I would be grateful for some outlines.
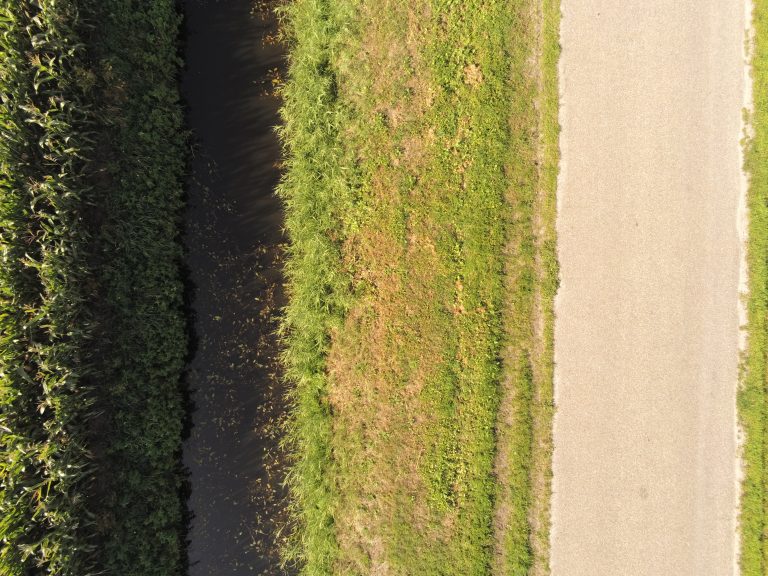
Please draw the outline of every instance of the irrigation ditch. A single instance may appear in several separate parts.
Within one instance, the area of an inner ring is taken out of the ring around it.
[[[186,66],[181,85],[193,147],[185,234],[194,346],[187,376],[192,396],[191,430],[184,449],[184,461],[189,473],[191,523],[189,533],[189,576],[285,574],[279,565],[279,528],[285,516],[284,461],[278,449],[280,424],[286,416],[287,403],[278,368],[276,331],[278,310],[283,306],[282,275],[283,215],[281,203],[274,193],[279,177],[280,144],[273,128],[278,122],[279,103],[270,85],[283,66],[285,49],[274,40],[278,27],[270,3],[256,3],[252,0],[183,0],[182,5],[185,19],[183,49]]]

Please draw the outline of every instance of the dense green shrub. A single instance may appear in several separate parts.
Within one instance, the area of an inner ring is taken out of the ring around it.
[[[106,412],[103,424],[106,434],[99,441],[104,451],[106,473],[101,488],[106,497],[98,516],[104,521],[103,565],[111,575],[170,575],[179,573],[184,560],[179,529],[183,515],[178,495],[182,478],[179,463],[183,408],[179,384],[186,348],[179,264],[182,255],[178,239],[178,215],[183,202],[179,181],[183,168],[182,118],[177,88],[176,36],[179,19],[172,1],[91,0],[83,3],[99,25],[94,32],[92,56],[99,85],[99,147],[105,182],[98,202],[102,219],[95,244],[99,286],[101,291],[99,341],[101,353],[97,370],[109,383],[99,398]]]

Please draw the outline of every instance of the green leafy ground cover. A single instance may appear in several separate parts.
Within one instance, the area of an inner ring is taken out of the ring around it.
[[[291,240],[288,269],[290,303],[284,320],[285,362],[295,390],[291,442],[296,459],[291,480],[296,529],[289,555],[307,575],[391,573],[448,575],[546,573],[551,439],[552,299],[557,284],[554,239],[554,197],[557,169],[557,2],[532,0],[406,3],[357,0],[296,0],[283,11],[290,44],[290,71],[284,94],[282,137],[286,148],[286,176],[281,186]]]
[[[181,110],[178,102],[176,40],[179,18],[173,1],[89,0],[1,0],[0,11],[0,355],[0,574],[9,576],[39,574],[85,576],[89,574],[156,575],[182,574],[184,564],[180,453],[184,397],[179,383],[186,347],[179,263],[178,220],[184,159]]]

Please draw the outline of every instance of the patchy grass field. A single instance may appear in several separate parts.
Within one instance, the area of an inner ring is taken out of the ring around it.
[[[768,409],[766,357],[768,350],[768,0],[754,0],[754,27],[755,39],[752,56],[752,69],[754,92],[754,111],[751,118],[753,137],[747,145],[746,168],[750,176],[748,203],[750,217],[748,253],[749,281],[750,295],[747,303],[748,323],[748,339],[739,404],[741,422],[745,432],[744,458],[745,466],[741,511],[741,567],[743,576],[762,576],[768,572],[768,498]]]
[[[295,505],[296,533],[289,555],[303,567],[303,574],[522,574],[547,572],[552,393],[552,299],[555,291],[554,198],[557,168],[557,2],[528,0],[407,3],[393,0],[296,0],[284,10],[292,53],[283,109],[287,175],[281,187],[291,241],[288,269],[290,302],[285,316],[286,364],[296,393],[291,438],[296,460],[291,481]]]

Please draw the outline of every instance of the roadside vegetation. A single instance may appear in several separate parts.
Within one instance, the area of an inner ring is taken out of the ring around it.
[[[306,575],[361,574],[477,575],[547,573],[552,396],[552,303],[557,281],[554,238],[554,198],[557,175],[557,67],[559,6],[554,0],[389,2],[357,0],[295,0],[282,11],[291,51],[281,133],[286,151],[286,175],[279,191],[286,202],[290,248],[287,268],[289,302],[283,324],[287,373],[295,388],[290,440],[295,459],[291,480],[295,526],[289,556]]]
[[[186,351],[178,234],[184,157],[181,113],[177,92],[176,36],[179,20],[173,0],[137,3],[124,0],[1,0],[0,5],[0,353],[0,573],[5,576],[117,574],[142,576],[184,573],[184,522],[179,457],[184,409],[180,376]]]
[[[516,63],[528,62],[527,74],[512,77],[517,80],[510,110],[526,130],[513,131],[515,158],[508,169],[516,185],[508,191],[508,203],[517,209],[508,229],[506,272],[505,349],[503,353],[503,372],[502,403],[498,418],[496,471],[499,486],[495,516],[496,553],[494,575],[548,575],[551,485],[554,355],[554,300],[558,284],[555,226],[559,151],[559,91],[558,78],[560,7],[559,0],[529,3],[526,9],[537,11],[535,20],[524,18],[525,11],[515,16],[516,28],[510,33],[512,50],[517,52]]]
[[[752,49],[753,110],[750,119],[752,136],[746,143],[746,158],[745,167],[750,179],[748,195],[749,223],[749,239],[747,250],[749,277],[749,297],[747,301],[747,344],[743,367],[742,386],[739,398],[740,418],[745,434],[743,453],[745,468],[741,506],[741,571],[743,576],[762,576],[768,572],[768,449],[768,372],[766,362],[768,351],[768,0],[754,0],[753,25],[754,41]]]

